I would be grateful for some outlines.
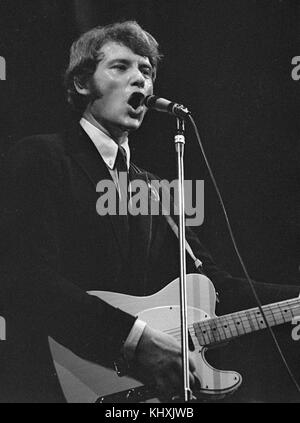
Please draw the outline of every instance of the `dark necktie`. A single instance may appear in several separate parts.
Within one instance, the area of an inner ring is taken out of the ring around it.
[[[122,146],[118,146],[118,151],[116,159],[115,165],[118,175],[118,184],[120,196],[119,207],[119,214],[124,214],[126,210],[126,217],[127,215],[128,193],[128,178],[127,157],[126,152]]]
[[[118,151],[115,163],[115,166],[118,171],[118,173],[121,172],[128,172],[127,163],[127,157],[126,152],[124,148],[120,146],[118,146]]]

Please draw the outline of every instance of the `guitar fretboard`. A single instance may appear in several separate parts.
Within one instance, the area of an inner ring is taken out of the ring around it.
[[[201,345],[206,346],[226,341],[252,332],[261,330],[266,328],[266,324],[258,307],[248,310],[242,311],[203,321],[193,324],[195,334],[200,344]],[[266,316],[269,326],[275,326],[290,322],[296,317],[300,316],[300,299],[298,298],[268,305],[262,307]]]

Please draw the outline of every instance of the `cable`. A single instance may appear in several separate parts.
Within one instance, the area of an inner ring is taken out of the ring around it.
[[[257,293],[253,283],[249,275],[236,243],[235,239],[228,216],[222,197],[215,178],[205,153],[204,149],[197,126],[191,114],[188,115],[194,129],[199,145],[215,190],[223,212],[225,217],[226,222],[233,245],[241,265],[244,273],[249,284],[261,314],[268,330],[272,338],[280,356],[283,363],[289,375],[299,394],[300,394],[300,387],[289,366],[280,346],[272,328],[270,326],[267,319],[260,300]]]

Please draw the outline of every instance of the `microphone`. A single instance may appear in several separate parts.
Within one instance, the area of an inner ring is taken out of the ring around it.
[[[192,113],[184,106],[180,104],[175,103],[163,98],[158,97],[154,95],[148,95],[144,100],[144,104],[145,104],[147,108],[156,110],[157,111],[161,112],[165,112],[177,117],[184,119],[189,115]]]

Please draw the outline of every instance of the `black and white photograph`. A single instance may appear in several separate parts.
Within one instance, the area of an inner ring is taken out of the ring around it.
[[[300,403],[300,189],[300,1],[291,0],[0,0],[0,403],[97,403],[106,418],[127,418],[140,421],[144,418],[197,418],[198,404],[247,403]]]

